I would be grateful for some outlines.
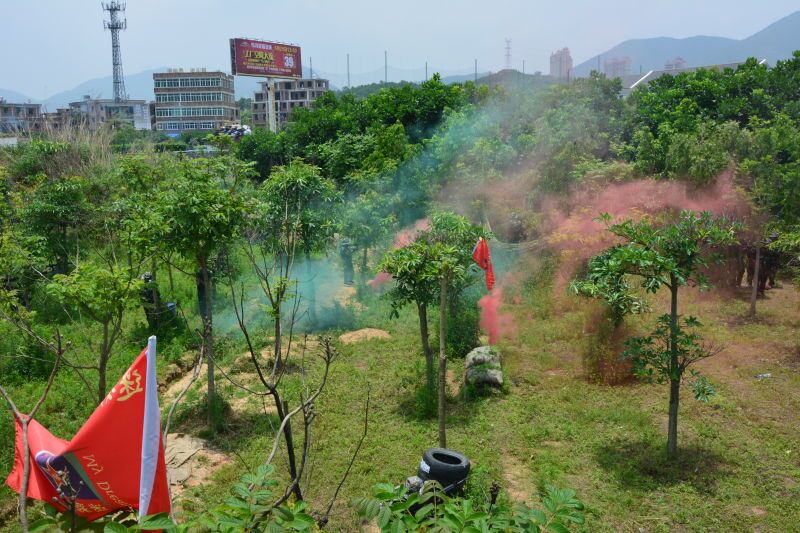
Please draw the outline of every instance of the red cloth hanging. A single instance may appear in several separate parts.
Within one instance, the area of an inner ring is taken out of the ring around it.
[[[491,291],[495,282],[494,272],[493,271],[488,243],[485,239],[481,237],[476,244],[472,253],[472,258],[479,267],[485,271],[485,277],[487,290]]]

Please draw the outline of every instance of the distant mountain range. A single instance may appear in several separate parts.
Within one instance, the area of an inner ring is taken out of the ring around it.
[[[630,69],[631,73],[665,69],[665,62],[681,57],[689,67],[740,62],[750,57],[767,60],[773,66],[777,60],[789,58],[794,50],[800,50],[800,10],[781,19],[749,37],[739,40],[708,36],[698,36],[680,39],[664,37],[628,40],[574,67],[573,72],[575,76],[586,76],[593,70],[597,70],[599,56],[599,70],[603,70],[603,62],[608,59],[629,57],[631,61]]]
[[[765,58],[773,65],[777,60],[791,57],[792,52],[800,49],[800,10],[781,19],[749,37],[741,40],[708,36],[698,36],[680,39],[664,37],[628,40],[576,66],[573,71],[573,76],[586,76],[599,65],[601,70],[606,59],[630,57],[630,73],[663,69],[666,62],[681,57],[688,67],[739,62],[749,57]],[[86,81],[71,89],[62,91],[42,100],[33,99],[17,91],[0,87],[0,95],[12,102],[25,102],[42,103],[49,112],[89,95],[95,97],[110,98],[113,84],[111,75]],[[448,83],[462,82],[474,78],[472,69],[447,69],[431,67],[427,70],[423,67],[411,69],[388,68],[389,81],[420,81],[436,72],[441,73],[443,80]],[[126,91],[131,99],[154,100],[152,72],[166,71],[166,67],[160,67],[125,76]],[[382,81],[386,74],[382,68],[367,72],[351,73],[350,83],[353,87]],[[259,87],[260,78],[246,77],[237,77],[235,84],[237,97],[251,97]],[[314,76],[330,80],[332,88],[345,87],[348,83],[346,72],[327,72],[314,69]],[[489,73],[481,71],[478,76],[484,78]],[[304,67],[304,75],[310,75],[309,69]]]

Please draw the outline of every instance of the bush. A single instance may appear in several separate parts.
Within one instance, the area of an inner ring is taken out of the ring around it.
[[[465,299],[449,310],[446,320],[446,344],[445,348],[448,358],[463,358],[473,349],[480,345],[479,311],[476,303],[470,299]],[[438,351],[439,341],[438,333],[439,329],[438,312],[434,330],[436,334],[432,337],[431,346],[434,351]]]

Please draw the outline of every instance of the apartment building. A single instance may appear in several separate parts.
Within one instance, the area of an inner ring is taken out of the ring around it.
[[[238,121],[239,111],[234,92],[234,77],[221,71],[210,71],[200,68],[187,71],[183,69],[170,69],[166,72],[153,74],[155,99],[150,109],[153,114],[153,129],[170,135],[177,135],[185,131],[214,131],[222,127]]]
[[[9,102],[0,95],[0,133],[14,133],[19,132],[23,133],[39,131],[43,124],[40,104],[24,103],[13,103]]]
[[[314,100],[329,90],[329,80],[304,78],[293,80],[283,80],[275,82],[275,104],[278,130],[282,129],[289,120],[294,109],[300,107],[309,107]],[[268,127],[269,123],[268,95],[269,85],[265,80],[261,85],[261,90],[255,93],[252,109],[253,126]]]
[[[113,99],[98,99],[85,95],[82,100],[70,103],[65,115],[60,109],[56,113],[56,117],[69,117],[72,126],[87,128],[91,131],[95,131],[109,121],[116,121],[129,124],[138,130],[151,129],[149,104],[144,100],[133,100],[117,101]],[[56,118],[58,124],[64,128],[63,118]]]

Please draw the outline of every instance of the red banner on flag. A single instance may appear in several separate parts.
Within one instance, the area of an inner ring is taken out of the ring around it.
[[[77,514],[92,521],[117,510],[139,511],[141,516],[171,511],[157,398],[157,383],[155,373],[155,337],[151,337],[150,345],[142,352],[70,442],[54,436],[34,419],[29,422],[28,431],[31,465],[28,492],[28,497],[47,502],[64,511],[68,504],[67,499],[74,495]],[[22,440],[21,425],[17,422],[14,468],[6,480],[7,485],[19,493],[23,477]]]
[[[473,260],[479,267],[485,271],[486,289],[491,291],[495,283],[495,279],[491,261],[489,247],[487,241],[481,237],[478,241],[473,250],[472,255]]]

